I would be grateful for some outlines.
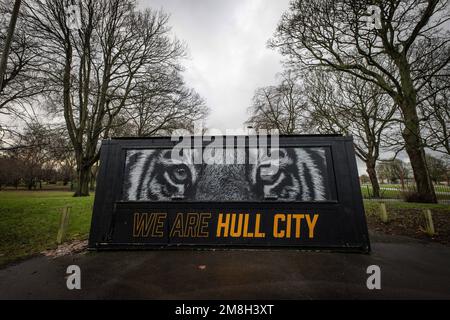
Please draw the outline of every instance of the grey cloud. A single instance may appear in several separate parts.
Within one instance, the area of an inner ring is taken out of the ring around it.
[[[171,15],[170,23],[174,34],[181,40],[185,41],[189,48],[190,58],[183,62],[186,68],[185,77],[187,84],[197,90],[206,100],[211,110],[206,126],[224,130],[228,128],[242,128],[244,122],[247,118],[247,109],[250,104],[254,91],[257,87],[272,84],[275,80],[275,74],[281,71],[281,57],[278,53],[266,48],[266,42],[271,37],[282,14],[288,8],[289,0],[275,1],[261,0],[140,0],[140,6],[163,10]]]

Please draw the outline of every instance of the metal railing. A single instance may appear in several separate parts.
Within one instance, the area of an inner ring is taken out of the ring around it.
[[[412,182],[402,184],[380,184],[380,197],[378,198],[374,197],[373,190],[371,184],[361,184],[361,189],[364,199],[385,199],[406,200],[410,194],[416,192],[416,185]],[[434,184],[435,191],[438,201],[450,203],[450,185],[444,183],[439,184]]]

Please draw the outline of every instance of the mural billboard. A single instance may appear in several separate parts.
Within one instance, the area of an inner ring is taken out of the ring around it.
[[[339,136],[277,136],[276,144],[272,138],[259,142],[257,136],[221,137],[182,137],[178,140],[167,137],[143,139],[114,139],[102,141],[100,165],[89,244],[92,249],[195,246],[291,247],[345,250],[368,252],[370,247],[356,166],[356,162],[351,138]]]

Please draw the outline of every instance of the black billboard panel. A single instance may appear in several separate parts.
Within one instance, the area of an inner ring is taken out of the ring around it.
[[[184,145],[180,147],[180,142],[165,138],[137,139],[115,139],[103,141],[101,152],[100,167],[89,244],[90,248],[129,248],[186,246],[235,246],[250,247],[285,246],[291,247],[346,250],[368,252],[370,247],[351,137],[331,136],[280,136],[277,144],[262,151],[261,145],[252,143],[253,136],[224,137],[203,139],[198,142],[198,137],[184,137]]]

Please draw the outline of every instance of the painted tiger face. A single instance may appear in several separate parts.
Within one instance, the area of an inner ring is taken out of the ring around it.
[[[329,200],[329,194],[325,180],[326,172],[325,150],[318,148],[279,148],[277,161],[274,165],[274,159],[263,154],[258,154],[255,149],[247,149],[246,153],[238,152],[234,148],[231,155],[236,160],[240,157],[250,158],[253,154],[256,160],[251,162],[241,159],[231,164],[207,164],[214,162],[207,158],[211,155],[203,154],[203,164],[194,164],[194,158],[196,150],[187,151],[178,159],[171,158],[171,149],[134,150],[127,153],[123,191],[123,199],[131,201],[168,201],[178,199],[193,201],[255,201],[270,200],[293,201],[312,201]],[[229,150],[223,149],[225,159]]]

